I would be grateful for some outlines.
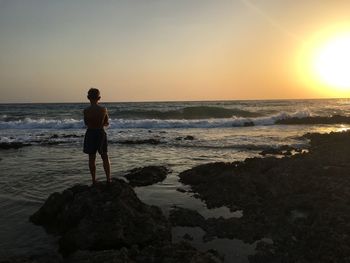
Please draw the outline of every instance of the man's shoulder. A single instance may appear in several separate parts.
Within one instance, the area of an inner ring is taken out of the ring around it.
[[[107,108],[101,105],[95,105],[93,106],[89,106],[83,110],[84,114],[87,113],[94,113],[103,112],[107,112]]]
[[[102,105],[97,105],[100,107],[101,111],[107,111],[107,108],[106,107]]]
[[[92,110],[91,104],[90,106],[87,106],[86,109],[85,107],[83,111],[84,113]]]

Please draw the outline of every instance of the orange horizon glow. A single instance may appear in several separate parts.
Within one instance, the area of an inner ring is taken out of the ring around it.
[[[297,2],[269,0],[260,2],[249,0],[225,1],[198,0],[188,1],[111,1],[101,2],[76,0],[71,2],[59,1],[42,4],[30,1],[16,1],[0,2],[0,93],[0,103],[19,102],[68,102],[85,101],[87,90],[91,87],[100,88],[104,101],[181,101],[333,98],[350,97],[348,62],[343,62],[338,71],[336,66],[346,54],[347,37],[338,44],[336,39],[350,31],[350,25],[347,21],[350,2],[325,2],[321,4],[316,0]],[[338,51],[340,45],[343,51]]]

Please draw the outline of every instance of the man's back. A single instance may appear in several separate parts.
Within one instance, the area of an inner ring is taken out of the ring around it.
[[[84,110],[84,122],[88,129],[102,129],[103,127],[108,125],[108,115],[107,110],[106,108],[99,105],[91,105]]]

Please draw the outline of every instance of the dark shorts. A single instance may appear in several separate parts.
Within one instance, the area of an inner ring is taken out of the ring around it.
[[[87,129],[84,139],[84,145],[83,152],[87,154],[96,154],[96,152],[99,152],[99,154],[107,153],[107,137],[106,132],[102,129]]]

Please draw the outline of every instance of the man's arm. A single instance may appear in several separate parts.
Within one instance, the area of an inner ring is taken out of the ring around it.
[[[86,110],[85,108],[83,112],[84,118],[84,122],[85,126],[88,126],[87,121]]]
[[[105,108],[105,115],[103,123],[103,126],[109,126],[109,118],[107,108]]]

